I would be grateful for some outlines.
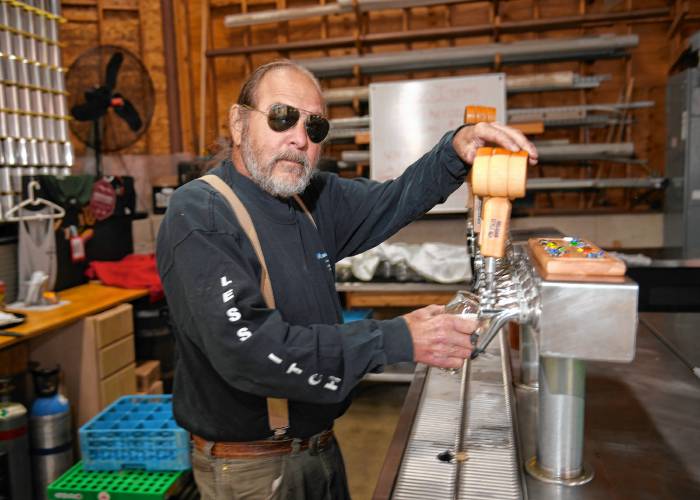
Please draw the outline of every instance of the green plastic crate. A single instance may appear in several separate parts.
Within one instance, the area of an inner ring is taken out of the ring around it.
[[[136,470],[112,471],[85,471],[82,466],[82,462],[79,462],[48,486],[48,499],[53,500],[158,500],[173,497],[182,486],[183,480],[190,474],[186,471],[166,472],[151,472]]]

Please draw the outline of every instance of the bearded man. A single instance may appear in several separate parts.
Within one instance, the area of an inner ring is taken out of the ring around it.
[[[438,144],[395,180],[382,183],[362,179],[350,180],[315,170],[329,126],[319,83],[307,70],[286,59],[259,67],[247,80],[229,114],[230,148],[205,181],[195,180],[175,191],[159,231],[157,247],[158,264],[173,322],[178,354],[173,391],[174,413],[179,424],[192,433],[194,475],[203,499],[268,498],[309,500],[349,498],[342,457],[332,432],[333,422],[349,408],[351,391],[367,372],[378,372],[391,363],[413,361],[444,368],[459,368],[472,351],[469,334],[476,328],[474,322],[444,314],[442,306],[429,306],[391,320],[363,320],[342,325],[341,306],[335,289],[334,262],[372,248],[441,202],[463,182],[478,147],[489,141],[514,151],[524,149],[536,160],[536,150],[520,133],[502,125],[484,123],[447,133]]]

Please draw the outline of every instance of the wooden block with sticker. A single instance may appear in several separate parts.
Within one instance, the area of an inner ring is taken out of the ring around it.
[[[611,277],[617,277],[624,276],[626,269],[625,263],[589,241],[572,237],[562,238],[530,238],[528,242],[531,252],[545,279],[562,276],[588,277],[592,276]]]

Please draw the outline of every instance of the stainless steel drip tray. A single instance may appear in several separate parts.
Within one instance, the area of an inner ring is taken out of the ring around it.
[[[428,370],[414,422],[402,460],[392,495],[393,499],[519,499],[524,498],[521,472],[513,424],[511,391],[508,372],[504,369],[502,351],[506,344],[501,332],[499,342],[492,342],[487,352],[472,362],[467,402],[463,413],[460,406],[460,375],[436,369]],[[439,460],[438,455],[447,450],[455,450],[461,418],[466,418],[465,447],[468,459],[464,461],[459,486],[454,485],[458,464]],[[457,488],[458,496],[454,496]]]

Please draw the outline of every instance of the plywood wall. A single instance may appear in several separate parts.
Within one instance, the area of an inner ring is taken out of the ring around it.
[[[634,124],[621,140],[634,140],[638,158],[648,159],[648,167],[611,165],[604,166],[603,175],[628,176],[663,173],[665,145],[664,93],[669,66],[680,52],[688,35],[700,28],[700,2],[683,0],[510,0],[473,2],[371,12],[358,19],[354,14],[298,20],[230,30],[222,25],[225,15],[282,8],[323,4],[331,0],[170,0],[174,8],[181,124],[184,151],[197,152],[226,132],[226,111],[237,95],[242,83],[253,67],[280,57],[296,58],[392,51],[542,38],[551,39],[596,35],[604,33],[640,35],[640,42],[627,58],[586,62],[569,62],[441,71],[421,71],[408,74],[329,79],[321,81],[325,88],[364,85],[376,81],[472,74],[498,70],[516,74],[571,70],[584,74],[610,74],[612,79],[591,91],[569,91],[517,95],[509,98],[509,107],[518,107],[617,102],[633,79],[632,100],[654,100],[654,108],[633,112]],[[62,3],[68,22],[62,26],[65,62],[69,64],[83,49],[98,43],[118,43],[141,55],[153,78],[157,95],[156,116],[147,136],[130,149],[129,153],[161,153],[169,151],[166,87],[159,2],[142,0],[74,0]],[[646,9],[663,9],[661,14],[640,21],[591,23],[564,29],[516,33],[500,33],[496,30],[485,35],[383,45],[364,45],[309,51],[277,51],[208,59],[203,138],[200,133],[202,26],[207,26],[204,48],[213,49],[351,36],[357,33],[383,33],[452,26],[473,26],[487,23],[530,20]],[[540,137],[545,139],[568,138],[575,142],[603,142],[608,134],[607,129],[592,129],[587,137],[580,129],[554,129]],[[540,175],[583,176],[592,174],[581,169],[547,167]],[[567,203],[569,197],[576,207],[583,202],[577,193],[548,196],[545,204]],[[364,110],[348,106],[332,108],[332,117],[352,116]],[[607,192],[612,204],[629,203],[630,192]]]
[[[85,51],[99,45],[109,44],[125,48],[138,56],[147,69],[153,82],[155,93],[155,108],[150,126],[145,134],[134,144],[122,152],[132,154],[165,154],[170,152],[168,128],[169,124],[169,114],[166,103],[167,82],[166,81],[160,1],[134,0],[70,0],[62,2],[62,14],[68,21],[60,25],[60,39],[63,44],[63,65],[68,67]],[[72,137],[78,157],[86,150],[76,138]]]

